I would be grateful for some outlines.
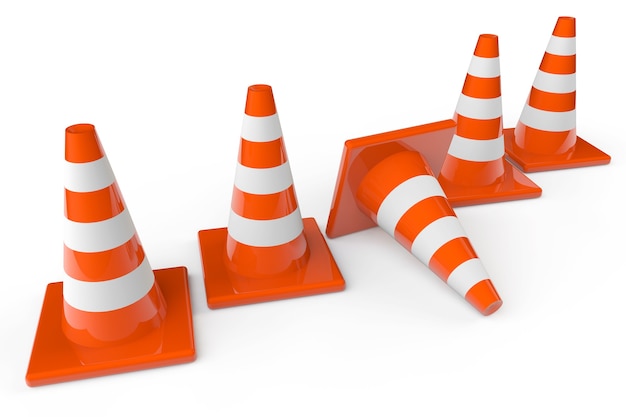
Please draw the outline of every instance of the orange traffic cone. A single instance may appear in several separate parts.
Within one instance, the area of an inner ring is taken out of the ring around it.
[[[459,206],[538,197],[542,194],[539,187],[505,159],[504,137],[502,131],[502,112],[498,39],[497,35],[483,34],[479,37],[453,118],[457,124],[456,130],[440,172],[438,178],[452,206]]]
[[[253,85],[248,90],[228,228],[199,231],[199,237],[207,301],[210,308],[219,308],[343,290],[346,285],[314,218],[302,219],[299,208],[271,87],[266,85]]]
[[[532,172],[608,164],[611,157],[593,146],[576,135],[576,36],[575,19],[571,17],[559,17],[517,125],[515,129],[504,129],[507,156],[527,172]]]
[[[187,281],[187,268],[181,267],[153,271],[145,254],[105,153],[92,124],[73,125],[66,129],[66,158],[64,268],[67,275],[64,281],[48,285],[26,377],[27,385],[34,386],[193,361],[195,353],[190,302]]]
[[[502,302],[461,226],[440,185],[419,149],[432,156],[438,154],[432,144],[444,143],[455,128],[455,123],[450,120],[398,131],[346,141],[326,233],[330,237],[336,237],[378,225],[393,237],[485,316],[491,314],[501,306]]]

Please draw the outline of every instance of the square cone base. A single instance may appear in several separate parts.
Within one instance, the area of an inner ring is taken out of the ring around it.
[[[153,271],[167,305],[167,311],[161,328],[131,343],[133,348],[125,349],[125,345],[116,345],[114,351],[98,352],[98,348],[83,348],[88,355],[80,354],[80,348],[74,345],[66,338],[62,330],[63,290],[63,282],[50,283],[47,287],[25,382],[30,386],[38,386],[165,366],[185,363],[194,361],[196,357],[194,342],[192,316],[188,285],[187,270],[184,266]]]
[[[542,189],[517,168],[508,161],[504,159],[504,175],[502,180],[496,184],[482,187],[464,186],[459,186],[452,184],[440,180],[441,185],[452,207],[457,207],[490,203],[502,202],[540,197],[542,193]]]
[[[341,291],[345,289],[345,282],[341,274],[314,218],[303,218],[305,236],[310,252],[310,256],[307,263],[301,268],[291,274],[283,274],[275,279],[271,277],[260,279],[249,278],[250,281],[254,280],[255,289],[248,291],[238,291],[235,287],[232,274],[225,263],[225,248],[227,236],[227,228],[200,231],[198,235],[204,274],[204,278],[207,302],[208,306],[213,309],[236,306],[306,296]]]
[[[514,128],[503,129],[505,141],[505,148],[507,157],[521,168],[525,172],[536,172],[602,165],[608,164],[611,158],[610,156],[579,137],[577,137],[576,143],[573,152],[565,157],[550,155],[542,155],[526,152],[514,145]]]
[[[418,151],[425,159],[436,177],[439,173],[455,131],[456,124],[452,119],[349,140],[345,142],[336,185],[326,230],[327,237],[333,238],[375,227],[376,223],[361,211],[357,205],[356,192],[365,175],[377,164],[389,156],[402,151]]]

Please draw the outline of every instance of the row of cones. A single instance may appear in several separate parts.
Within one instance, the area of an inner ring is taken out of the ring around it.
[[[524,169],[542,167],[589,165],[592,157],[578,158],[581,146],[587,152],[591,146],[575,136],[575,124],[556,121],[561,112],[571,123],[572,99],[574,18],[560,18],[520,122],[514,132],[503,131],[497,37],[493,34],[480,36],[453,119],[346,142],[326,232],[330,239],[378,225],[485,316],[494,313],[503,303],[453,210],[453,206],[540,196],[541,190],[505,158],[507,154]],[[66,129],[66,156],[64,267],[67,276],[63,282],[48,284],[26,379],[33,386],[192,361],[196,357],[186,267],[152,270],[94,127],[85,123]],[[344,290],[346,284],[315,220],[301,216],[272,90],[268,85],[254,85],[248,91],[228,227],[198,232],[208,306],[218,308]]]
[[[609,156],[576,135],[576,36],[575,19],[571,17],[560,17],[557,21],[516,128],[503,129],[498,37],[490,34],[480,35],[472,58],[454,116],[456,128],[438,177],[451,203],[456,206],[538,197],[542,190],[522,173],[605,164],[610,162]]]

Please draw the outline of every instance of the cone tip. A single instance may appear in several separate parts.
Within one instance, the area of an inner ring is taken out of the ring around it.
[[[566,37],[576,37],[576,22],[574,17],[564,16],[558,17],[558,19],[553,32],[553,36]]]
[[[72,125],[66,128],[66,133],[73,134],[77,134],[90,133],[95,132],[95,126],[92,124],[84,123],[80,123],[82,124],[78,124]]]
[[[498,36],[493,34],[481,34],[478,39],[474,53],[474,55],[479,57],[486,58],[495,58],[499,57]]]
[[[270,116],[276,113],[276,107],[271,86],[260,84],[249,86],[248,90],[245,111],[246,115],[259,117]]]
[[[500,300],[496,300],[489,305],[480,312],[485,316],[489,316],[495,312],[502,306],[503,302]]]
[[[76,163],[90,162],[99,159],[104,156],[104,152],[97,135],[94,124],[76,124],[66,128],[65,133],[65,157],[66,161]]]
[[[465,296],[466,300],[483,315],[487,316],[492,314],[500,308],[502,304],[502,300],[497,292],[490,279],[486,279],[481,281],[472,287]]]

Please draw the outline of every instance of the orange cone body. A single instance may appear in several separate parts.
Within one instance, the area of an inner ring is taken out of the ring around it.
[[[64,268],[67,275],[63,285],[64,313],[63,329],[69,339],[80,345],[97,347],[139,337],[160,326],[165,313],[165,302],[144,252],[108,161],[92,126],[88,125],[77,125],[68,128],[66,136],[65,236],[64,253]]]
[[[505,149],[502,125],[502,109],[498,39],[497,35],[481,34],[479,38],[467,73],[462,91],[453,118],[457,122],[457,126],[446,157],[439,173],[438,178],[452,205],[456,206],[487,202],[509,201],[515,199],[537,197],[541,194],[541,189],[505,159]]]
[[[266,85],[249,86],[245,110],[228,228],[199,231],[199,238],[205,276],[205,288],[209,307],[217,308],[341,290],[346,286],[314,219],[302,219],[296,195],[278,116],[271,87]]]
[[[439,277],[484,315],[493,314],[503,303],[459,222],[445,193],[430,167],[442,165],[457,125],[452,119],[349,140],[344,143],[344,148],[325,234],[332,238],[379,226],[432,270]]]
[[[572,151],[576,142],[576,43],[575,19],[562,17],[558,20],[547,48],[515,131],[515,143],[520,147],[531,153],[553,155],[561,155]]]
[[[496,184],[504,179],[504,145],[502,133],[502,112],[498,36],[482,34],[479,38],[453,118],[458,124],[446,158],[439,174],[439,179],[466,186],[482,186]]]
[[[438,276],[485,316],[494,312],[501,306],[502,302],[460,224],[443,191],[426,162],[418,152],[406,151],[394,154],[386,158],[369,170],[358,187],[356,197],[360,207],[371,219],[426,265]]]
[[[48,286],[26,378],[28,384],[34,386],[192,361],[195,357],[192,322],[186,268],[181,267],[152,271],[107,158],[93,126],[83,123],[66,128],[65,167],[66,171],[64,260],[65,280]]]
[[[234,272],[248,276],[270,276],[298,268],[306,262],[309,254],[291,172],[282,136],[282,132],[275,106],[272,91],[268,86],[253,86],[249,88],[244,118],[228,228],[226,252],[229,261],[228,265]]]
[[[516,128],[505,130],[507,154],[526,171],[536,171],[603,164],[610,162],[610,157],[576,136],[576,23],[574,17],[559,17],[556,24]]]

